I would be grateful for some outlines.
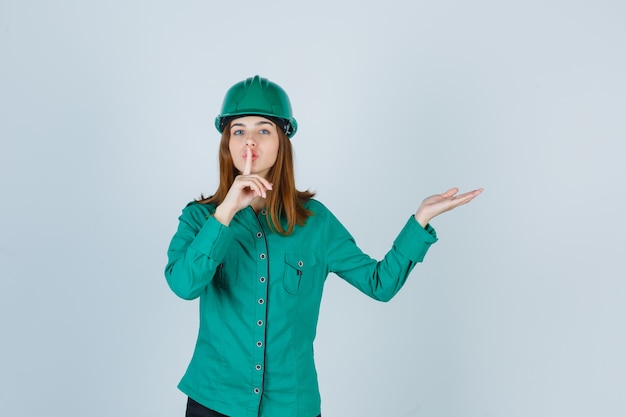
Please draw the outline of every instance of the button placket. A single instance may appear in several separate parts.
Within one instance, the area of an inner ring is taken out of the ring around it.
[[[267,241],[267,235],[264,228],[265,219],[260,216],[266,216],[267,212],[264,208],[257,217],[258,223],[258,228],[251,231],[257,256],[257,279],[254,291],[255,295],[254,301],[250,300],[256,304],[255,311],[256,324],[254,334],[254,339],[250,342],[254,343],[254,354],[250,365],[253,373],[252,384],[253,392],[258,395],[262,392],[264,381],[265,350],[266,336],[267,298],[269,278],[269,261]]]

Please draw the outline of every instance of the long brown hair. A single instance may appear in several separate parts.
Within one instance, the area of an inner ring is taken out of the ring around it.
[[[268,222],[271,228],[283,235],[291,234],[296,224],[300,226],[304,225],[307,218],[314,214],[303,206],[316,194],[309,191],[298,191],[295,186],[295,179],[293,163],[293,153],[290,140],[281,129],[277,127],[279,142],[278,153],[275,163],[269,171],[267,178],[273,189],[267,193],[266,205],[268,212]],[[211,197],[199,199],[198,203],[219,205],[223,202],[236,177],[239,173],[234,165],[229,148],[230,134],[230,123],[227,124],[222,133],[219,151],[219,163],[220,179],[218,189]],[[281,220],[285,220],[287,227],[283,227]]]

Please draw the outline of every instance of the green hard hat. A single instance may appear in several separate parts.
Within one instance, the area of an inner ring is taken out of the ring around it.
[[[285,91],[278,85],[257,75],[232,86],[226,93],[220,114],[215,119],[215,127],[221,133],[230,120],[236,117],[248,115],[257,115],[266,117],[275,122],[290,139],[296,133],[297,123],[293,117],[290,101]]]

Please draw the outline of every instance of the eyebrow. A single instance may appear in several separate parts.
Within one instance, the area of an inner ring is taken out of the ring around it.
[[[268,125],[273,126],[275,125],[271,122],[269,121],[263,120],[256,123],[255,122],[255,126],[259,126],[265,124],[270,124]],[[231,128],[236,127],[234,126],[246,127],[246,125],[242,123],[233,123],[232,125],[231,123]]]

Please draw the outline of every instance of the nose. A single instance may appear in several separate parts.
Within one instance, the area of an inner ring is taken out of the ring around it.
[[[256,145],[256,141],[254,137],[253,133],[251,133],[247,135],[246,140],[246,145],[250,147],[255,147]]]

